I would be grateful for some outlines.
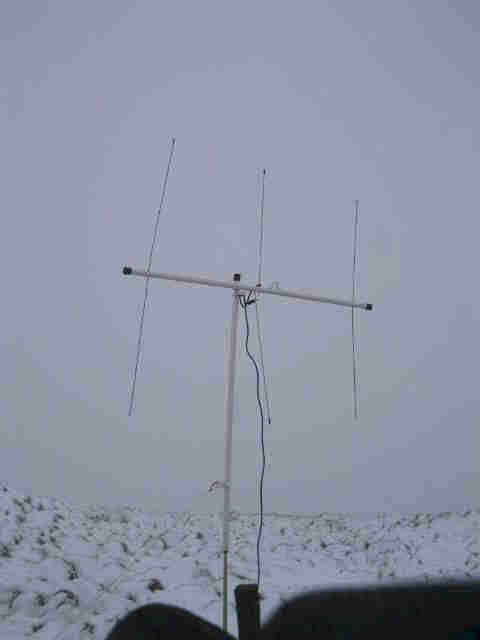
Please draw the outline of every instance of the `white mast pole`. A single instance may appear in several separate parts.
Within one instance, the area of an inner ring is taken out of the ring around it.
[[[224,498],[223,527],[223,556],[224,560],[223,589],[223,629],[227,633],[228,607],[228,562],[229,540],[229,530],[231,506],[232,449],[232,439],[234,396],[235,369],[237,350],[237,337],[239,302],[239,292],[237,288],[233,288],[232,295],[232,313],[228,362],[226,401],[225,461]],[[234,282],[239,283],[241,278],[240,274],[235,274],[233,278]]]

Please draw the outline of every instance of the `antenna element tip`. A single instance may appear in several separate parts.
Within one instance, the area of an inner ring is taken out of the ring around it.
[[[131,275],[132,273],[132,269],[133,268],[127,266],[123,267],[123,274],[126,275]]]

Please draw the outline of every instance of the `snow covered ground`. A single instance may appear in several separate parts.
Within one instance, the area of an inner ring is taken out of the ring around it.
[[[38,640],[103,639],[118,618],[142,604],[157,601],[181,606],[219,625],[221,620],[222,559],[220,554],[221,522],[219,515],[157,514],[134,507],[75,506],[53,498],[28,496],[0,484],[0,638],[13,640],[32,636]],[[284,599],[316,586],[402,580],[406,578],[424,580],[448,576],[459,578],[480,577],[480,509],[459,513],[397,515],[381,514],[374,518],[331,514],[305,517],[277,515],[266,515],[262,543],[261,616],[264,621]],[[233,588],[239,583],[257,581],[256,550],[257,516],[234,513],[232,519],[229,602],[229,630],[237,636]]]

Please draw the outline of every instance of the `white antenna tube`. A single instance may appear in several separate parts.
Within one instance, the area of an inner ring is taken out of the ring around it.
[[[279,288],[258,287],[255,285],[249,285],[216,280],[177,274],[154,272],[147,272],[143,270],[138,270],[127,266],[123,268],[123,274],[181,282],[189,284],[196,284],[233,289],[248,292],[252,291],[284,297],[288,297],[302,300],[327,303],[352,308],[357,308],[365,310],[372,310],[374,306],[370,303],[358,303],[342,299],[319,296],[286,290]]]

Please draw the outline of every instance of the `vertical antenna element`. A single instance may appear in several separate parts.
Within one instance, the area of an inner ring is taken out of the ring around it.
[[[262,177],[261,205],[260,233],[259,252],[259,266],[258,275],[257,286],[261,286],[262,282],[262,273],[263,251],[263,230],[264,208],[264,202],[265,182],[266,170],[263,168]]]
[[[352,343],[353,384],[354,416],[355,421],[358,419],[358,401],[357,368],[357,358],[355,338],[354,308],[352,306],[351,313]],[[353,256],[352,283],[352,303],[355,303],[356,295],[356,278],[357,256],[358,232],[359,200],[355,200],[354,231]]]
[[[146,306],[148,297],[149,283],[150,279],[147,275],[145,282],[145,289],[143,305],[142,309],[137,347],[136,360],[133,381],[130,398],[129,413],[129,418],[132,414],[136,387],[136,383],[140,357],[142,342]],[[163,184],[160,203],[157,214],[152,243],[150,251],[147,269],[148,274],[151,270],[152,260],[157,237],[159,222],[163,207],[168,179],[170,171],[175,144],[175,137],[172,140],[167,168]]]
[[[264,364],[263,341],[261,329],[260,318],[259,302],[259,298],[257,298],[256,311],[256,316],[257,332],[259,344],[260,362],[262,374],[263,382],[264,395],[267,417],[268,424],[271,425],[271,416],[269,399],[267,383]]]
[[[260,322],[259,299],[257,295],[256,314],[257,332],[259,344],[260,360],[263,382],[264,396],[268,423],[271,426],[271,418],[270,407],[267,384],[264,363],[263,342]],[[262,286],[263,253],[263,234],[264,222],[264,206],[265,184],[266,169],[263,169],[262,174],[261,204],[260,217],[260,230],[259,253],[259,262],[257,286]]]

